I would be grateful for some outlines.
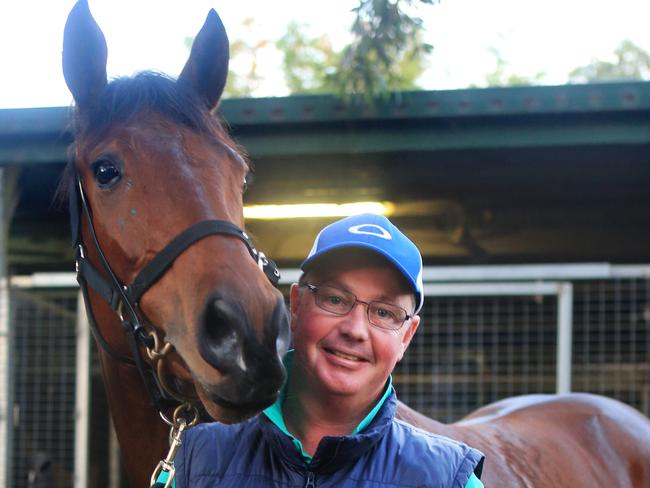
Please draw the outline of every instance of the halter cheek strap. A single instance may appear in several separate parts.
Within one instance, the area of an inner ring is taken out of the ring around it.
[[[151,351],[154,346],[155,328],[152,336],[139,314],[138,303],[144,293],[159,280],[172,265],[176,258],[194,243],[210,235],[223,235],[236,237],[244,243],[250,254],[273,285],[277,286],[280,275],[276,265],[261,252],[257,251],[248,235],[232,223],[220,220],[208,220],[200,222],[187,229],[175,238],[148,263],[128,286],[123,285],[113,271],[99,244],[94,227],[91,210],[87,203],[79,175],[77,175],[70,189],[70,214],[73,242],[75,247],[77,276],[84,298],[87,313],[93,334],[98,343],[110,356],[119,361],[137,366],[155,407],[162,412],[184,400],[169,391],[161,382],[150,364],[142,360],[139,347],[144,346]],[[88,287],[93,288],[119,316],[131,347],[131,357],[127,357],[114,351],[100,332],[93,314],[88,295]],[[85,214],[92,241],[100,260],[104,273],[100,273],[87,258],[80,230],[82,213]]]

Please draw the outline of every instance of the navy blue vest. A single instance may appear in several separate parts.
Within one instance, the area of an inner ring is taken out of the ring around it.
[[[240,424],[230,425],[215,423],[198,425],[185,433],[183,444],[175,460],[176,472],[176,488],[344,487],[368,488],[413,487],[440,488],[464,487],[473,472],[480,474],[483,454],[461,443],[423,431],[394,418],[397,397],[393,391],[370,424],[358,434],[341,437],[326,437],[322,439],[311,462],[306,462],[295,446],[292,440],[264,415],[260,415]]]

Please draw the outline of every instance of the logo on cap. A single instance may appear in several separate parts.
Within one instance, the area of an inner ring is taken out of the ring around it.
[[[351,234],[369,235],[373,236],[387,240],[392,240],[392,236],[387,230],[380,226],[375,224],[362,224],[349,227],[348,230]]]

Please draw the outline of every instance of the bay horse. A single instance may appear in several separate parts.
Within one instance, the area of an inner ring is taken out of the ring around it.
[[[282,294],[275,287],[279,274],[273,263],[257,250],[243,228],[243,193],[251,166],[211,112],[220,100],[228,71],[229,45],[221,20],[212,10],[196,38],[188,60],[177,81],[153,72],[107,82],[107,46],[102,32],[92,16],[86,0],[74,5],[66,21],[62,58],[64,78],[74,98],[73,145],[60,188],[67,187],[78,277],[97,344],[108,402],[131,486],[148,487],[152,471],[170,449],[167,439],[178,435],[203,415],[224,422],[242,421],[274,402],[286,376],[281,360],[288,345],[288,317]]]
[[[480,408],[458,422],[447,424],[437,422],[411,409],[401,402],[398,406],[398,417],[427,431],[464,442],[480,450],[486,455],[481,478],[486,487],[568,488],[577,487],[612,488],[650,488],[650,420],[635,409],[619,401],[602,396],[583,393],[572,393],[563,395],[533,394],[508,398]]]
[[[218,15],[212,10],[195,41],[188,61],[177,81],[150,73],[106,83],[106,43],[84,0],[72,9],[66,25],[63,54],[64,76],[76,102],[75,140],[65,181],[70,186],[71,220],[82,289],[86,287],[88,313],[94,321],[104,380],[130,483],[134,488],[148,485],[152,469],[167,450],[168,428],[158,417],[169,404],[166,391],[181,399],[197,395],[210,418],[233,423],[252,415],[274,401],[285,376],[278,358],[286,349],[287,320],[281,296],[271,285],[274,269],[242,230],[242,190],[248,165],[211,113],[221,97],[228,66],[228,39]],[[487,455],[482,477],[486,487],[556,487],[650,488],[650,421],[634,409],[614,400],[587,394],[530,395],[508,399],[483,407],[455,424],[441,424],[399,404],[398,417],[431,432],[464,441]],[[160,382],[174,385],[159,392],[156,387]],[[196,235],[193,229],[205,227],[203,222],[213,222]]]

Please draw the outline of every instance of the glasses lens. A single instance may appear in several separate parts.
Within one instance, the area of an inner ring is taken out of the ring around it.
[[[317,287],[315,294],[316,298],[316,304],[321,308],[332,313],[342,315],[347,314],[353,306],[355,302],[355,296],[347,292],[327,285]]]
[[[380,302],[371,302],[368,307],[368,312],[369,320],[372,324],[382,328],[393,329],[399,329],[406,319],[407,314],[405,310],[397,306]]]

